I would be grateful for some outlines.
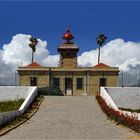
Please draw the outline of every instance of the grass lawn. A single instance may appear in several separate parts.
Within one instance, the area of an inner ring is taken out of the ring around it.
[[[35,114],[38,109],[40,105],[43,100],[44,96],[41,95],[37,96],[37,97],[31,105],[27,110],[25,113],[20,116],[16,118],[12,121],[7,124],[2,126],[1,128],[0,126],[0,135],[1,137],[4,133],[5,134],[10,131],[14,128],[15,128],[22,124],[29,119]],[[24,99],[23,100],[24,102]]]
[[[0,112],[4,112],[11,111],[18,110],[20,106],[21,106],[25,99],[18,99],[20,100],[12,101],[1,101],[0,104]]]

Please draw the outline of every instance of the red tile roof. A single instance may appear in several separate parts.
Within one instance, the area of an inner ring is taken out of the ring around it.
[[[28,67],[43,67],[41,65],[35,62],[33,62],[33,63],[27,66]]]
[[[94,68],[108,68],[111,67],[103,63],[100,63],[96,65],[95,64]]]

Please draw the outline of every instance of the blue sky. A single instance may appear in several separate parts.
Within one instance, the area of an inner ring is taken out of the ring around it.
[[[89,51],[97,47],[95,40],[99,33],[105,33],[108,37],[107,43],[108,41],[118,38],[122,38],[126,41],[140,42],[140,2],[136,1],[133,2],[129,1],[98,1],[100,2],[94,1],[79,1],[75,2],[53,1],[52,2],[48,1],[20,1],[22,2],[15,1],[7,2],[1,1],[0,4],[0,47],[2,48],[3,44],[6,44],[10,42],[12,37],[16,34],[21,33],[29,34],[43,40],[47,40],[48,44],[47,48],[48,48],[51,54],[56,54],[57,52],[56,48],[60,44],[62,40],[61,38],[66,30],[68,25],[71,24],[72,32],[75,38],[75,43],[79,45],[80,50],[79,54],[86,51]]]

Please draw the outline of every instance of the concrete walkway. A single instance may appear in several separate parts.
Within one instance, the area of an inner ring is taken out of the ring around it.
[[[107,119],[103,112],[102,112],[95,99],[95,97],[83,96],[73,96],[68,97],[68,96],[59,97],[47,96],[44,100],[40,107],[40,108],[36,114],[28,121],[14,130],[3,136],[0,139],[15,139],[13,140],[20,139],[74,139],[108,139],[106,140],[112,139],[110,140],[118,139],[122,140],[123,139],[134,139],[134,138],[138,139],[139,136],[125,128],[115,125],[114,123]]]

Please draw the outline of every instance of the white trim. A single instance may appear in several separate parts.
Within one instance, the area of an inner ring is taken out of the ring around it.
[[[100,94],[102,97],[106,102],[108,106],[110,106],[116,110],[118,110],[118,107],[117,106],[112,99],[105,89],[104,87],[100,87]]]
[[[33,101],[34,99],[37,95],[37,87],[32,87],[32,89],[29,93],[25,100],[19,109],[20,112],[22,113],[26,112],[25,111],[30,105]]]
[[[127,111],[123,111],[119,109],[118,109],[117,105],[116,105],[111,97],[107,92],[105,88],[115,88],[117,87],[101,87],[100,90],[100,94],[103,99],[104,99],[108,106],[110,106],[121,113],[123,113],[125,115],[132,117],[132,116],[137,118],[137,120],[140,120],[140,113],[134,113]],[[117,88],[122,88],[123,87],[119,87]]]

